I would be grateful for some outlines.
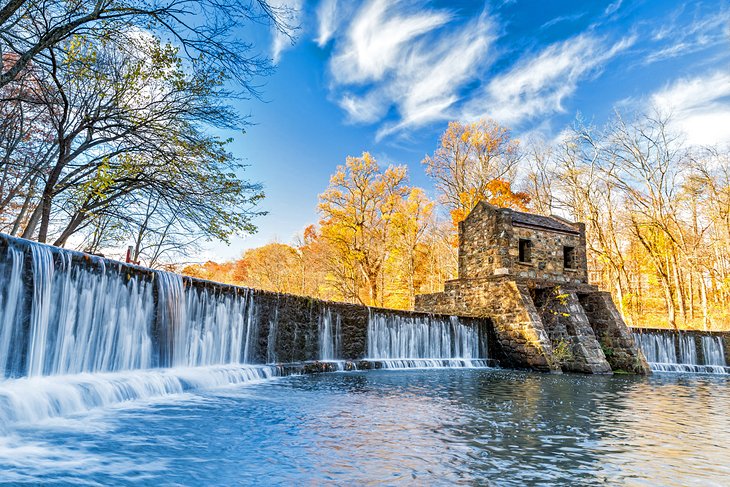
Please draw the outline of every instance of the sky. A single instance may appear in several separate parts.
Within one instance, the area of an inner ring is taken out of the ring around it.
[[[672,114],[676,128],[683,131],[691,144],[730,144],[730,0],[688,2],[667,0],[564,1],[554,0],[433,1],[379,0],[273,0],[297,9],[299,26],[294,41],[273,32],[250,32],[256,45],[273,59],[277,70],[261,83],[262,100],[238,100],[234,105],[254,123],[242,134],[232,134],[231,151],[247,165],[240,177],[263,184],[266,197],[259,208],[269,213],[257,219],[258,234],[233,238],[231,244],[210,243],[203,258],[220,261],[238,258],[246,249],[274,242],[291,243],[307,225],[318,222],[317,201],[338,165],[344,164],[346,157],[371,152],[383,167],[391,164],[408,165],[410,183],[436,196],[420,162],[437,148],[440,135],[451,120],[472,121],[489,117],[509,128],[517,139],[539,136],[552,141],[579,115],[600,126],[618,109],[625,113],[657,107]]]

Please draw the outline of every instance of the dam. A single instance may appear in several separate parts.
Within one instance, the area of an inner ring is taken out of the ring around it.
[[[396,367],[484,367],[490,364],[490,328],[487,320],[377,309],[229,286],[135,266],[2,235],[0,239],[0,378],[0,425],[72,414],[101,406],[296,373]]]
[[[533,287],[528,266],[526,281],[507,273],[487,280],[447,282],[445,294],[419,297],[420,312],[398,311],[323,301],[226,285],[152,270],[6,236],[0,236],[0,483],[188,483],[192,477],[207,485],[258,484],[264,479],[272,484],[351,482],[418,483],[437,477],[453,484],[500,477],[514,484],[545,482],[571,484],[605,477],[594,465],[598,457],[619,481],[641,479],[670,484],[674,476],[704,482],[722,477],[725,449],[706,442],[730,427],[727,416],[717,414],[730,399],[727,377],[728,334],[627,329],[604,295],[581,283],[542,281]],[[661,452],[645,449],[648,443],[694,459],[672,468],[644,460]],[[638,363],[637,374],[611,377],[605,372]],[[467,312],[459,296],[469,296],[481,311]],[[505,299],[503,306],[493,306],[500,295]]]

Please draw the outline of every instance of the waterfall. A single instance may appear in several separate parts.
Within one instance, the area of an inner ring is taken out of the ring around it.
[[[318,339],[319,345],[319,359],[325,361],[333,361],[339,359],[341,352],[341,318],[339,314],[335,313],[333,318],[333,312],[327,307],[320,314],[318,321],[318,327],[319,335]]]
[[[646,358],[649,363],[678,363],[675,350],[674,341],[672,336],[659,333],[636,333],[634,336],[639,346],[642,350]]]
[[[182,276],[165,272],[140,269],[95,257],[4,236],[7,246],[0,248],[0,268],[3,286],[0,290],[0,424],[72,413],[119,402],[269,377],[278,374],[277,368],[243,363],[255,359],[258,328],[252,291],[243,289],[223,291],[218,288],[185,286]]]
[[[395,314],[363,309],[353,313],[354,321],[343,322],[337,306],[321,303],[314,306],[312,300],[291,297],[281,300],[252,290],[195,280],[171,273],[146,269],[76,252],[6,236],[0,236],[0,429],[6,424],[74,413],[115,403],[258,379],[298,371],[350,370],[354,365],[342,359],[361,359],[367,342],[372,368],[486,366],[486,342],[478,326],[460,322],[458,318]],[[270,366],[279,362],[330,362],[325,366],[317,363]],[[354,335],[343,336],[344,322]]]
[[[278,326],[278,314],[279,310],[277,305],[275,312],[274,319],[269,321],[269,332],[267,338],[267,363],[273,363],[277,362],[276,349],[276,345]],[[277,300],[278,302],[278,295]]]
[[[368,323],[368,360],[379,361],[387,368],[417,367],[486,366],[487,352],[486,339],[480,336],[478,327],[461,323],[457,317],[415,316],[402,316],[371,311]]]
[[[20,375],[20,358],[13,344],[22,342],[23,294],[23,281],[24,255],[22,251],[11,246],[8,250],[8,257],[5,261],[0,263],[0,272],[5,276],[9,276],[8,283],[4,290],[0,288],[0,380],[5,377]]]
[[[93,261],[86,267],[74,265],[71,254],[53,254],[49,246],[31,245],[32,280],[30,305],[30,322],[27,340],[21,335],[22,321],[16,314],[27,305],[22,282],[23,261],[24,255],[20,248],[10,246],[5,263],[12,271],[0,318],[0,364],[4,363],[3,376],[36,376],[117,371],[152,367],[152,342],[150,332],[153,316],[153,295],[150,283],[125,274],[116,266],[108,269],[102,259]]]
[[[698,354],[697,341],[697,334],[679,333],[668,332],[634,332],[634,338],[644,354],[652,370],[656,372],[679,372],[725,374],[730,373],[730,368],[726,366],[722,338],[718,336],[706,335],[701,336],[701,358]]]
[[[181,325],[176,334],[173,366],[203,366],[236,363],[241,362],[247,325],[245,309],[249,290],[239,294],[218,293],[208,288],[199,289],[191,288],[185,291],[185,305]]]
[[[174,351],[179,344],[178,339],[184,332],[183,327],[186,320],[186,314],[183,282],[180,276],[164,272],[156,273],[157,281],[157,295],[158,307],[156,327],[159,350],[159,365],[163,367],[169,367],[175,362]]]
[[[699,364],[697,354],[696,344],[695,337],[691,335],[684,334],[679,336],[680,354],[680,363],[684,364],[688,364],[695,365]]]
[[[247,316],[246,323],[247,323],[244,341],[243,362],[246,363],[250,363],[254,358],[256,356],[259,332],[258,319],[253,293],[249,293],[248,296],[246,310]]]
[[[727,365],[726,363],[724,347],[722,338],[718,336],[702,336],[701,343],[704,357],[706,365],[719,366],[723,367]]]

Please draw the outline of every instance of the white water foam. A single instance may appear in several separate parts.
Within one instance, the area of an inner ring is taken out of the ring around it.
[[[413,359],[404,358],[400,359],[366,359],[364,361],[379,365],[372,368],[393,369],[434,369],[457,368],[485,368],[489,367],[488,361],[483,359]]]
[[[183,393],[268,379],[278,375],[278,368],[270,366],[233,365],[161,369],[61,376],[30,377],[0,381],[0,425],[5,426],[36,422],[56,417],[67,416],[117,404]]]

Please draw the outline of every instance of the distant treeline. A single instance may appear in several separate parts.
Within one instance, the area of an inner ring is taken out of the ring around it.
[[[730,326],[730,154],[726,148],[687,146],[681,134],[671,131],[671,119],[657,115],[640,115],[628,121],[618,114],[602,129],[578,121],[554,143],[533,139],[521,144],[511,137],[509,130],[490,120],[468,123],[452,122],[442,136],[439,148],[422,162],[438,191],[438,201],[429,200],[422,189],[408,186],[405,166],[379,167],[370,154],[348,158],[333,176],[328,187],[320,196],[320,223],[308,227],[295,246],[275,243],[247,251],[239,261],[189,266],[184,272],[197,276],[271,290],[387,307],[410,308],[415,294],[442,290],[443,281],[456,276],[457,225],[481,199],[500,206],[546,214],[555,214],[586,223],[591,281],[612,293],[627,321],[636,326],[654,326],[725,329]]]

